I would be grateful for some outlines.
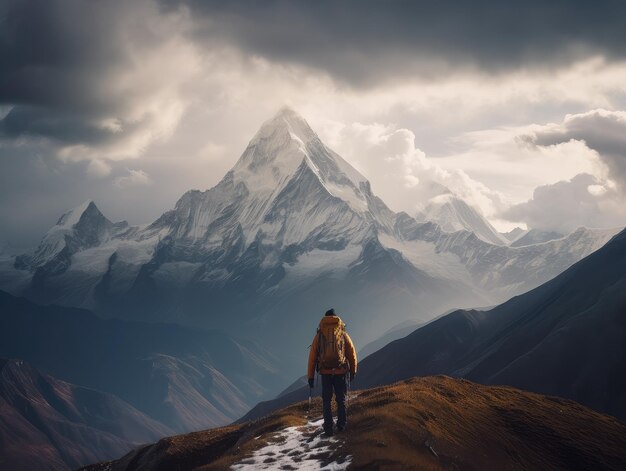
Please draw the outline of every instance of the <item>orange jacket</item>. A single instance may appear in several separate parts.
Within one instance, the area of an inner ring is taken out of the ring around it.
[[[320,374],[344,374],[349,371],[356,375],[357,367],[357,359],[355,347],[351,339],[347,333],[344,333],[344,337],[345,355],[348,362],[349,369],[346,367],[341,367],[333,369],[320,369]],[[311,345],[308,359],[307,378],[314,378],[316,363],[318,358],[319,346],[319,335],[316,334]],[[330,324],[340,323],[343,324],[343,321],[336,315],[334,316],[324,316],[320,322],[320,328]]]

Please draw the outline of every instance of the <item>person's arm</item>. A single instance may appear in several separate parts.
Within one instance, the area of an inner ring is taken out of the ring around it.
[[[350,372],[352,376],[356,375],[357,369],[357,361],[356,350],[352,341],[349,335],[345,333],[346,356],[350,367]]]
[[[308,361],[307,375],[307,379],[311,379],[314,378],[315,372],[315,365],[317,360],[318,354],[318,350],[319,336],[316,334],[312,342],[310,349]]]

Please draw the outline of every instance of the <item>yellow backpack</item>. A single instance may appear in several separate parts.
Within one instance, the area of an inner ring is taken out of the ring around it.
[[[337,316],[327,316],[322,319],[318,328],[318,355],[317,370],[326,369],[333,369],[343,367],[347,365],[345,353],[345,325]]]

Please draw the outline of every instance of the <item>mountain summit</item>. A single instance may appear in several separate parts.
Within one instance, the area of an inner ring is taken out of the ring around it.
[[[80,205],[64,213],[57,222],[46,234],[37,248],[32,254],[28,254],[18,257],[16,261],[16,266],[30,269],[57,273],[63,271],[69,263],[72,255],[84,249],[97,246],[105,242],[113,236],[116,230],[128,226],[125,222],[114,224],[103,215],[92,200],[88,200]]]
[[[283,109],[271,119],[263,124],[238,161],[217,186],[204,192],[190,191],[179,200],[174,211],[163,222],[169,225],[174,220],[173,236],[177,239],[209,248],[215,243],[243,244],[244,248],[255,242],[270,242],[272,246],[287,246],[305,242],[314,244],[315,239],[340,237],[345,243],[362,241],[368,236],[371,224],[389,231],[393,230],[394,214],[372,192],[366,179],[336,153],[326,147],[304,119],[290,109]]]
[[[341,157],[326,147],[304,119],[294,111],[288,108],[284,108],[270,120],[264,123],[259,131],[254,137],[233,169],[234,183],[243,182],[251,192],[268,193],[278,195],[295,175],[302,177],[305,172],[312,172],[330,194],[347,202],[354,210],[362,212],[368,210],[368,197],[369,187],[365,178]]]

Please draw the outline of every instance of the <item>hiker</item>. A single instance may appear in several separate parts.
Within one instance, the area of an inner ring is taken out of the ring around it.
[[[334,389],[335,398],[337,405],[337,431],[343,431],[347,422],[345,401],[347,392],[348,380],[353,381],[357,368],[357,360],[355,347],[351,339],[345,330],[345,324],[335,313],[334,309],[329,309],[321,320],[316,334],[311,345],[308,362],[308,382],[311,390],[314,386],[314,371],[318,371],[322,378],[322,394],[324,423],[323,427],[325,436],[331,436],[333,432],[333,421],[331,403]]]

